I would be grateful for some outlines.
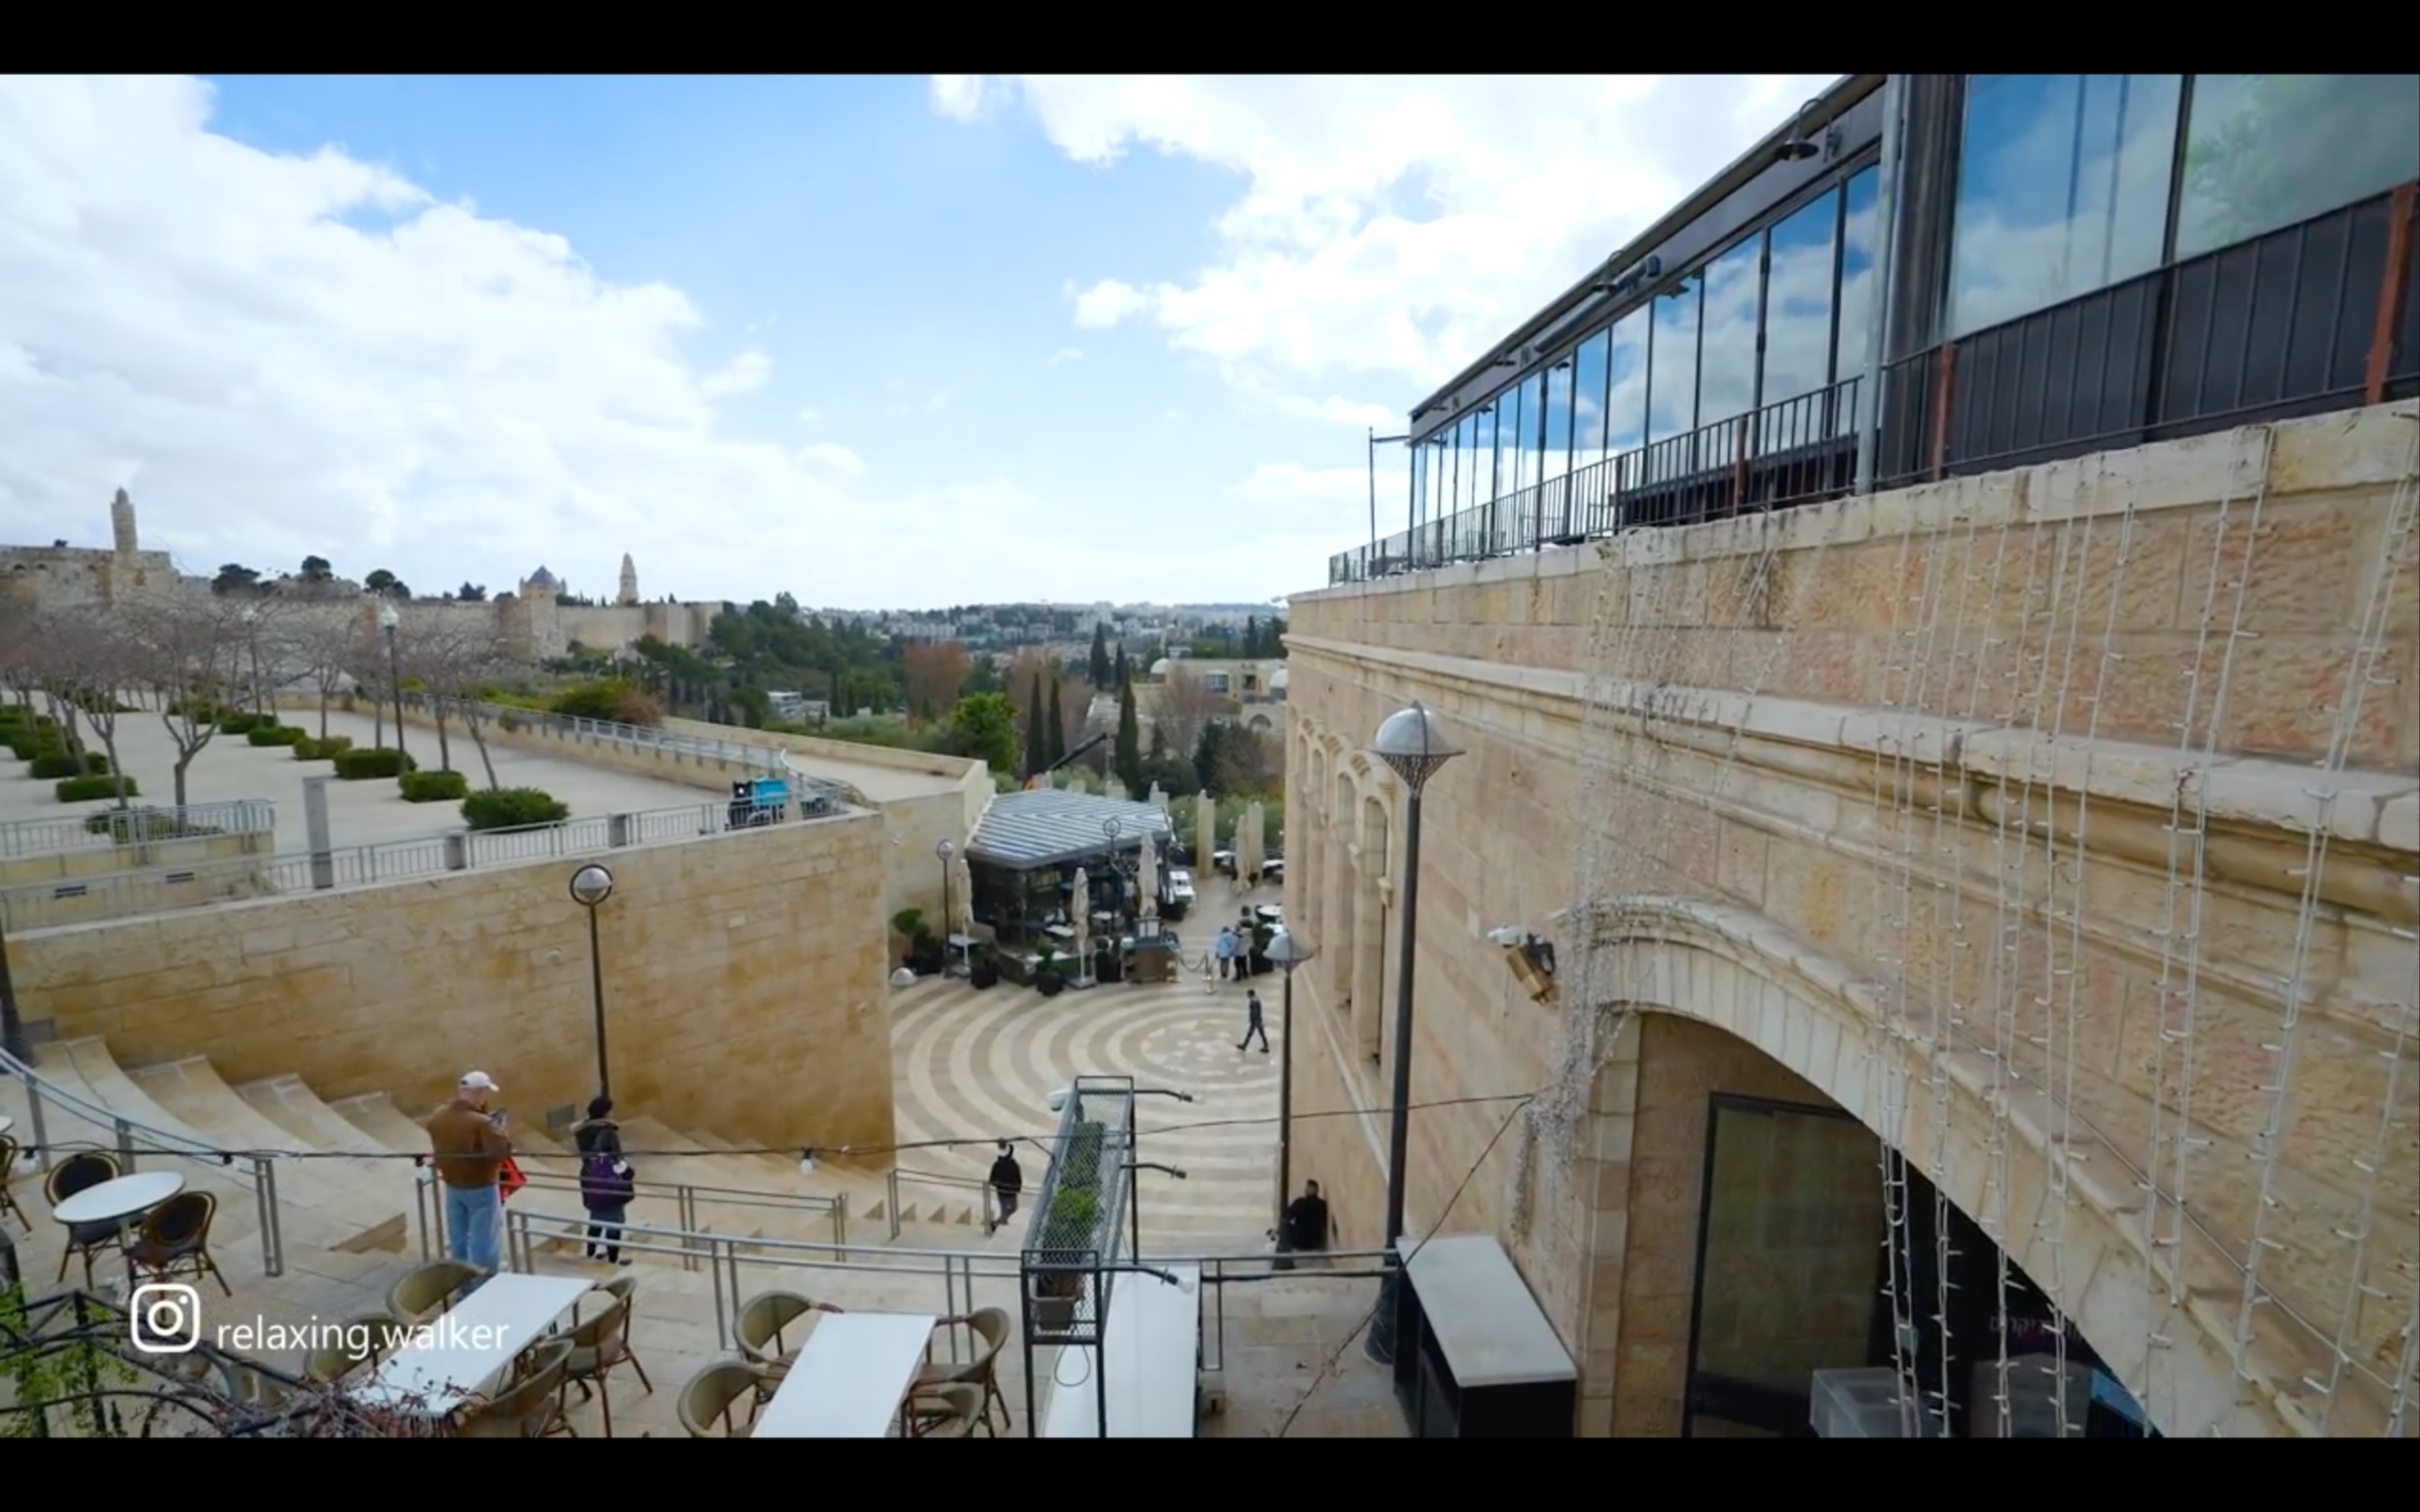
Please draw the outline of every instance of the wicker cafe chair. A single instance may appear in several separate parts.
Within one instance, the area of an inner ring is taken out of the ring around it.
[[[636,1371],[645,1390],[652,1395],[652,1381],[628,1347],[628,1333],[632,1315],[629,1302],[614,1298],[592,1318],[577,1319],[567,1336],[572,1348],[564,1373],[566,1384],[579,1386],[583,1401],[592,1397],[597,1401],[606,1437],[613,1436],[609,1375],[615,1366],[627,1363]]]
[[[140,1277],[164,1281],[179,1275],[215,1279],[230,1299],[233,1290],[209,1252],[208,1241],[217,1205],[216,1195],[206,1192],[184,1192],[170,1198],[147,1213],[137,1237],[128,1245],[128,1256]]]
[[[54,1208],[69,1197],[118,1177],[121,1171],[115,1158],[101,1152],[82,1152],[53,1167],[45,1185],[45,1198]],[[68,1239],[54,1283],[63,1282],[70,1260],[81,1255],[86,1289],[93,1290],[92,1260],[99,1251],[118,1246],[122,1240],[122,1226],[115,1221],[68,1225]]]
[[[15,1197],[12,1187],[15,1166],[22,1148],[14,1139],[5,1135],[0,1135],[0,1217],[13,1215],[21,1225],[30,1232],[32,1225],[30,1219]]]
[[[388,1292],[387,1302],[390,1316],[397,1322],[416,1325],[444,1312],[450,1305],[454,1292],[485,1273],[478,1269],[458,1261],[444,1259],[422,1264],[396,1280]]]
[[[972,1384],[951,1384],[921,1389],[909,1401],[908,1417],[912,1436],[920,1438],[970,1438],[977,1424],[987,1424],[985,1396],[982,1389]]]
[[[973,1360],[965,1363],[930,1363],[919,1370],[911,1393],[940,1397],[942,1387],[960,1384],[981,1388],[981,1420],[986,1433],[991,1433],[991,1411],[996,1403],[1000,1412],[1000,1431],[1006,1432],[1011,1426],[1010,1410],[996,1382],[998,1357],[1012,1334],[1012,1321],[1007,1311],[998,1308],[984,1308],[973,1313],[940,1319],[936,1331],[962,1322],[975,1335],[979,1346]]]
[[[742,1362],[721,1362],[704,1367],[684,1385],[677,1405],[679,1422],[690,1437],[701,1438],[743,1436],[733,1424],[733,1410],[739,1401],[760,1389],[763,1375],[757,1366]]]
[[[844,1312],[841,1308],[783,1290],[773,1290],[757,1295],[743,1305],[735,1327],[742,1357],[758,1370],[757,1406],[769,1401],[782,1382],[799,1346],[802,1344],[808,1329],[795,1330],[799,1344],[793,1344],[784,1336],[794,1323],[814,1314]]]
[[[495,1399],[467,1408],[458,1421],[458,1435],[464,1438],[535,1438],[557,1435],[577,1436],[564,1411],[562,1403],[566,1366],[574,1348],[569,1339],[558,1335],[535,1344],[522,1358],[519,1380]]]
[[[403,1342],[411,1324],[381,1315],[366,1315],[347,1320],[338,1331],[338,1342],[316,1347],[307,1357],[303,1371],[306,1380],[323,1384],[338,1382],[364,1367],[378,1363]]]

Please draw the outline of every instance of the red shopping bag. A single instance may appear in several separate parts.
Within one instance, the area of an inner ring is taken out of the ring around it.
[[[515,1161],[508,1157],[500,1163],[498,1177],[500,1201],[508,1199],[519,1190],[527,1184],[526,1178]]]

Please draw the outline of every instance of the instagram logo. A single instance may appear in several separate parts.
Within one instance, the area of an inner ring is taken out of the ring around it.
[[[130,1300],[129,1314],[132,1345],[140,1352],[162,1355],[190,1352],[199,1345],[201,1333],[198,1294],[192,1286],[174,1284],[152,1284],[134,1287]]]

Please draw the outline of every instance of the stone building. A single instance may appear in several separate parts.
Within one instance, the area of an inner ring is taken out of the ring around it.
[[[2024,1435],[2140,1416],[2165,1435],[2414,1436],[2420,1167],[2420,259],[2413,232],[2420,78],[2338,75],[2311,87],[2218,76],[1852,76],[1415,411],[1408,528],[1332,562],[1330,586],[1291,601],[1288,919],[1322,951],[1294,984],[1290,1173],[1326,1186],[1344,1248],[1384,1244],[1393,1085],[1408,1078],[1404,1234],[1497,1233],[1576,1367],[1584,1436],[1802,1434],[1826,1400],[1817,1372],[1870,1370],[1928,1408],[1895,1429]],[[1370,748],[1382,720],[1418,699],[1462,750],[1425,787],[1416,902],[1404,875],[1406,787]],[[1401,929],[1416,911],[1408,1056],[1398,1062]],[[2251,118],[2289,176],[2225,163]],[[2231,170],[2276,192],[2218,202]]]

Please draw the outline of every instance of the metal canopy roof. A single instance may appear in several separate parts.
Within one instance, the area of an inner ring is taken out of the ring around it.
[[[1105,822],[1114,818],[1123,827],[1117,848],[1122,850],[1138,848],[1146,831],[1163,845],[1173,836],[1166,814],[1150,804],[1055,789],[1038,789],[1000,795],[991,800],[968,846],[969,860],[1016,871],[1039,870],[1103,854],[1110,849]]]

